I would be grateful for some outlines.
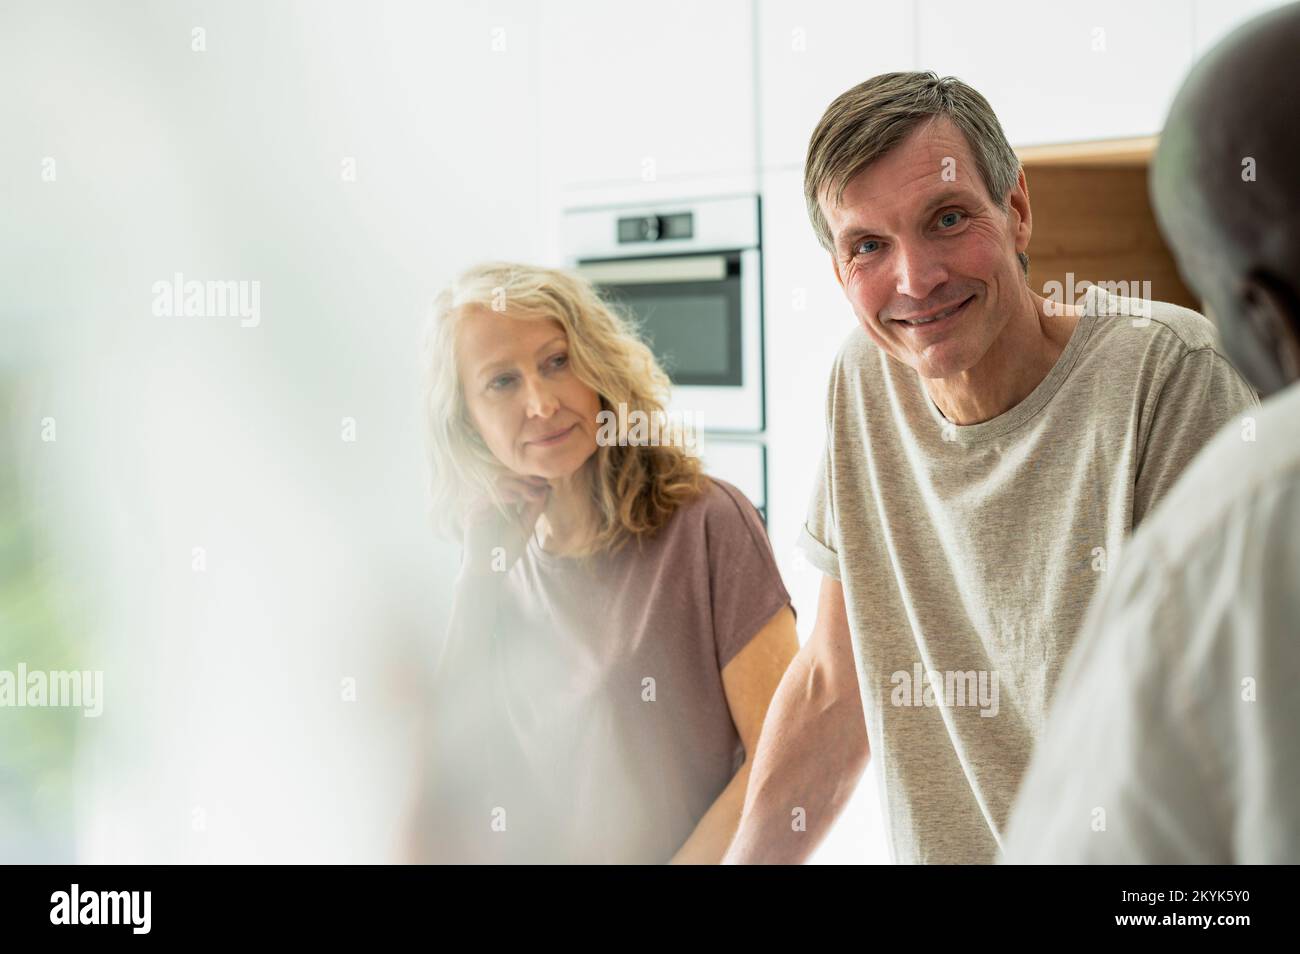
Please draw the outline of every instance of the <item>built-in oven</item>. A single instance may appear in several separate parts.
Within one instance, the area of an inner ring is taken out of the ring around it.
[[[757,434],[764,430],[764,414],[759,199],[754,195],[655,205],[571,210],[565,214],[563,239],[569,264],[630,313],[672,381],[670,411],[690,416],[707,432],[727,434]]]

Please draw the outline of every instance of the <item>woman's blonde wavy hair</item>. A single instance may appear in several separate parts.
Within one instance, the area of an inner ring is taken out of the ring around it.
[[[589,281],[565,271],[505,262],[487,262],[467,269],[437,296],[425,338],[424,359],[428,449],[431,466],[431,518],[442,532],[459,537],[467,506],[484,495],[506,513],[508,508],[496,489],[496,478],[510,472],[491,452],[470,419],[456,360],[456,328],[461,318],[476,307],[498,310],[516,318],[557,320],[567,336],[570,366],[577,377],[598,394],[602,410],[617,412],[620,404],[649,416],[663,412],[671,382],[637,332],[634,324],[603,300]],[[705,492],[706,480],[698,460],[677,441],[658,445],[597,445],[590,488],[599,523],[590,553],[615,552],[629,540],[653,536],[680,506]]]

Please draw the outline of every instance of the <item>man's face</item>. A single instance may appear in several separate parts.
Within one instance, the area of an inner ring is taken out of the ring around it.
[[[561,479],[576,473],[596,451],[596,418],[602,407],[598,393],[574,374],[569,359],[567,338],[563,327],[553,319],[518,318],[478,308],[461,319],[456,350],[464,397],[473,425],[499,462],[517,475]]]
[[[824,194],[819,201],[833,237],[835,272],[863,328],[879,347],[926,378],[944,378],[966,371],[981,361],[1004,330],[1024,291],[1024,276],[1016,254],[1028,246],[1030,231],[1029,205],[1022,175],[1005,212],[990,199],[964,135],[946,118],[921,123],[898,146],[849,181],[840,204]]]

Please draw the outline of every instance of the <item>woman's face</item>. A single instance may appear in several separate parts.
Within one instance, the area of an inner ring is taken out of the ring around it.
[[[561,323],[552,319],[516,318],[484,308],[476,308],[461,317],[456,347],[459,374],[470,418],[483,440],[502,465],[518,475],[558,479],[575,474],[596,451],[597,415],[602,408],[598,393],[578,378],[570,366],[567,337]]]

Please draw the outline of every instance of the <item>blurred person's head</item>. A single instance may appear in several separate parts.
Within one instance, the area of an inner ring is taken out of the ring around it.
[[[1300,379],[1300,180],[1297,176],[1300,136],[1295,93],[1295,61],[1300,49],[1300,5],[1293,4],[1253,20],[1230,35],[1195,65],[1171,108],[1152,166],[1151,193],[1158,222],[1173,251],[1186,284],[1199,295],[1217,324],[1227,354],[1264,397]]]
[[[650,534],[660,528],[680,505],[700,492],[704,484],[699,462],[681,442],[646,443],[598,441],[601,413],[662,415],[671,383],[630,322],[609,306],[588,281],[565,271],[496,261],[469,268],[437,296],[426,342],[426,408],[431,459],[433,515],[442,528],[455,534],[467,505],[484,495],[505,509],[495,483],[504,474],[541,477],[555,483],[577,479],[588,493],[598,521],[595,550],[615,549],[629,538]]]
[[[947,378],[969,370],[982,359],[1029,300],[1026,280],[1032,217],[1022,168],[987,100],[976,91],[953,77],[941,78],[930,72],[900,72],[878,75],[846,91],[830,104],[811,137],[805,167],[804,192],[810,218],[821,245],[831,253],[836,275],[866,333],[878,347],[925,378]],[[955,320],[926,326],[924,319],[947,316],[956,307]]]

